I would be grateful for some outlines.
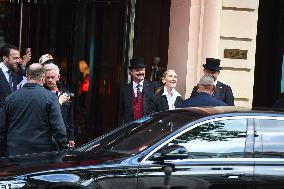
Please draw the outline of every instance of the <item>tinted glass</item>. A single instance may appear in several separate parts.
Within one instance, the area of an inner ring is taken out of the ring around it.
[[[237,119],[233,120],[225,120],[212,122],[204,124],[190,130],[184,134],[178,137],[172,141],[172,144],[176,144],[184,146],[188,150],[189,154],[189,158],[239,158],[244,156],[245,146],[246,142],[247,128],[247,119]]]
[[[261,127],[263,146],[262,144],[263,153],[257,153],[256,157],[263,157],[274,158],[278,157],[279,158],[283,158],[284,156],[284,121],[282,120],[272,120],[261,119],[259,122]]]
[[[135,154],[158,142],[165,137],[193,120],[198,119],[192,113],[188,112],[178,112],[180,113],[164,114],[159,114],[152,117],[147,116],[142,119],[136,121],[126,126],[121,128],[97,141],[86,145],[87,147],[82,146],[81,151],[109,151],[121,153],[131,154]]]

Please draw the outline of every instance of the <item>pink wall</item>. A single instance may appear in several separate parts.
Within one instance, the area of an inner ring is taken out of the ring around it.
[[[218,58],[218,53],[220,34],[219,30],[220,24],[221,0],[171,0],[170,19],[169,40],[168,61],[168,69],[175,69],[178,74],[178,82],[177,89],[182,96],[186,98],[190,96],[192,89],[203,74],[203,69],[202,64],[204,64],[206,57]]]
[[[169,40],[168,63],[168,69],[175,69],[178,75],[178,80],[177,89],[179,93],[183,96],[185,94],[186,78],[187,71],[186,69],[186,65],[188,57],[188,45],[189,35],[188,37],[190,18],[190,6],[191,0],[172,0],[171,3],[170,17]]]

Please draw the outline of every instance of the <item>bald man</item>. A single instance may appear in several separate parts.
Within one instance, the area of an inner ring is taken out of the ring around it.
[[[43,88],[45,76],[45,70],[43,66],[37,63],[34,63],[29,66],[27,70],[27,83],[20,89],[15,91],[6,98],[4,106],[3,112],[0,116],[0,156],[10,156],[44,152],[65,149],[67,146],[66,130],[60,110],[59,103],[56,94]]]
[[[197,90],[196,95],[185,100],[179,104],[178,103],[177,108],[193,107],[204,106],[227,106],[227,104],[217,99],[212,96],[213,95],[215,90],[214,79],[212,76],[208,75],[204,75],[200,80],[197,86]]]

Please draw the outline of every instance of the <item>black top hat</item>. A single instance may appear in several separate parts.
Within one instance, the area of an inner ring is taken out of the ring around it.
[[[222,69],[222,67],[220,67],[220,59],[208,58],[206,58],[206,64],[203,64],[204,69],[210,70],[213,71],[218,71]]]
[[[136,58],[132,58],[130,61],[130,66],[128,67],[129,69],[138,68],[145,68],[144,61],[144,59],[140,57],[134,57]]]

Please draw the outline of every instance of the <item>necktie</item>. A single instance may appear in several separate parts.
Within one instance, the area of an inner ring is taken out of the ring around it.
[[[141,88],[140,90],[141,86],[139,83],[136,87],[137,91],[137,99],[141,94]]]
[[[9,81],[8,81],[11,88],[13,91],[13,87],[12,76],[12,72],[11,70],[8,71],[9,79],[8,77]]]

